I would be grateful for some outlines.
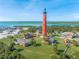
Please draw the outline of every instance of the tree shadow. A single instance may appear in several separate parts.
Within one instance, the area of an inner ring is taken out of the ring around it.
[[[58,49],[60,50],[56,50],[58,51],[57,54],[58,55],[62,54],[64,51],[63,49]]]
[[[18,52],[25,50],[23,49],[17,49]]]
[[[40,45],[42,44],[38,43],[34,45],[35,47],[42,46]]]
[[[63,49],[59,49],[58,52],[64,52],[64,50]]]

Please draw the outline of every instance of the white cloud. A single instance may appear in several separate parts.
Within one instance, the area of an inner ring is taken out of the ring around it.
[[[74,16],[74,18],[79,19],[79,15],[75,15],[77,16]]]

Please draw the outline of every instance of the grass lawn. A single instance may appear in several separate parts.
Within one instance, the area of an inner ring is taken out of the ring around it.
[[[44,45],[45,46],[36,47],[32,46],[24,48],[24,50],[20,52],[20,53],[26,57],[28,59],[49,59],[52,53],[52,46]]]

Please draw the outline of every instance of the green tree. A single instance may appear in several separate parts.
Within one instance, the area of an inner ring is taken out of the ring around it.
[[[15,49],[14,45],[16,44],[12,43],[11,43],[8,48],[10,51],[16,50]]]

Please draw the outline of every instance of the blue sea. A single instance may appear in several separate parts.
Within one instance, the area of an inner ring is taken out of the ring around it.
[[[40,21],[4,21],[0,22],[0,27],[8,27],[21,26],[42,26],[42,22]],[[66,22],[47,22],[47,26],[79,26],[79,22],[75,23],[77,22],[73,23],[75,22],[68,22],[70,23]]]

